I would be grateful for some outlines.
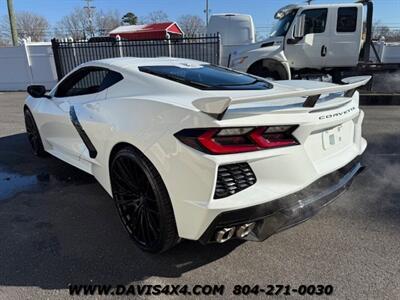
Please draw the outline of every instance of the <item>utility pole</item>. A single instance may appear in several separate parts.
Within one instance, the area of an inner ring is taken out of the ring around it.
[[[208,25],[209,17],[209,11],[210,13],[209,4],[209,0],[205,0],[205,8],[204,12],[206,17],[206,26]]]
[[[88,18],[88,23],[89,23],[88,27],[88,31],[92,38],[94,36],[93,21],[93,12],[96,7],[95,6],[91,6],[91,2],[94,0],[82,0],[86,2],[86,6],[84,6],[84,8],[87,12]]]
[[[13,46],[17,46],[18,44],[18,38],[16,24],[16,20],[14,12],[13,1],[14,0],[7,0],[8,10],[9,19],[11,34]]]

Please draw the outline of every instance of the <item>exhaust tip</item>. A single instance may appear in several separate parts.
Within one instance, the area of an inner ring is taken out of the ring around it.
[[[227,241],[233,237],[235,231],[235,227],[227,227],[229,228],[224,228],[218,231],[217,231],[215,239],[218,243],[223,243]]]
[[[244,224],[239,227],[238,228],[236,232],[236,236],[239,238],[244,238],[248,235],[249,235],[252,230],[254,229],[255,225],[255,223],[254,222],[250,223]]]

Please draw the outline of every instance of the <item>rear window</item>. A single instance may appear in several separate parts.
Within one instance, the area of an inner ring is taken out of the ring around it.
[[[355,32],[357,27],[357,8],[355,7],[342,7],[338,9],[337,28],[336,32]]]
[[[155,66],[143,66],[139,67],[140,71],[164,78],[200,89],[209,90],[260,90],[269,89],[273,86],[269,82],[250,75],[244,74],[224,68],[212,65],[203,65],[194,67],[162,65]]]

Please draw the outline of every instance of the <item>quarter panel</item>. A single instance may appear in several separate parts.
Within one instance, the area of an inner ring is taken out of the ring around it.
[[[90,159],[87,149],[82,153],[81,158],[92,163],[94,169],[93,173],[99,180],[107,191],[111,194],[108,170],[109,156],[114,146],[119,143],[128,143],[140,150],[155,166],[165,182],[172,168],[168,162],[177,150],[173,148],[177,141],[173,134],[186,126],[193,127],[193,122],[199,126],[206,126],[211,118],[203,114],[199,114],[194,111],[169,104],[148,100],[125,97],[123,98],[116,98],[75,106],[76,112],[82,125],[98,152],[96,159]]]
[[[90,158],[86,150],[80,158],[92,164],[92,173],[109,194],[112,195],[109,171],[109,161],[111,152],[114,146],[121,142],[131,144],[142,152],[154,165],[164,182],[172,202],[179,235],[183,237],[190,237],[194,232],[195,236],[202,234],[198,229],[207,226],[209,213],[207,205],[213,196],[213,192],[217,165],[214,160],[207,159],[207,155],[189,148],[181,143],[174,137],[174,133],[186,128],[213,126],[214,120],[205,114],[168,104],[149,100],[126,98],[115,98],[83,105],[75,108],[81,123],[99,153],[95,159]],[[200,227],[192,224],[203,224]]]

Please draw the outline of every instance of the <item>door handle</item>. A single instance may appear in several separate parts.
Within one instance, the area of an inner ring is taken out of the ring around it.
[[[327,48],[324,44],[321,48],[321,56],[324,57],[326,56],[327,52]]]

